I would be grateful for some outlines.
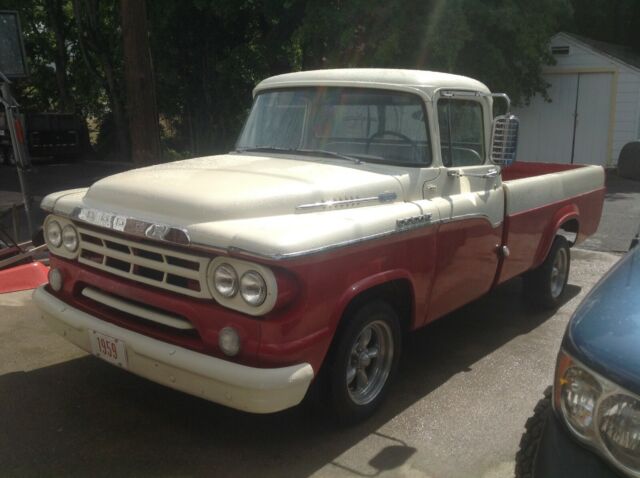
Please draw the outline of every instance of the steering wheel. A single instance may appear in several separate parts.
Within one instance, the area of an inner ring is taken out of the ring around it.
[[[393,131],[387,130],[382,131],[378,131],[371,135],[367,140],[365,147],[365,154],[369,153],[370,146],[374,139],[385,136],[394,136],[408,143],[412,148],[414,161],[418,158],[418,147],[417,143],[407,136],[401,133]]]

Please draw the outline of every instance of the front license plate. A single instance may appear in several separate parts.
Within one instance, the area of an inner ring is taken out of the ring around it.
[[[121,340],[112,337],[95,331],[90,331],[90,337],[92,352],[94,355],[107,361],[108,362],[126,369],[128,367],[125,343]]]

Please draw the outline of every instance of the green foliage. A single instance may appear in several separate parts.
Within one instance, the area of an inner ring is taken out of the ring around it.
[[[629,44],[640,50],[639,37],[634,30],[640,19],[640,2],[634,0],[415,0],[148,0],[149,31],[158,105],[167,157],[207,154],[231,149],[251,102],[251,92],[256,83],[270,75],[301,69],[344,67],[382,67],[427,69],[469,75],[482,81],[495,91],[506,91],[517,102],[526,102],[532,95],[546,91],[540,74],[544,65],[554,62],[547,49],[548,38],[563,27],[599,40]],[[53,33],[49,7],[55,2],[61,6],[67,60],[65,72],[73,105],[81,116],[97,119],[101,132],[98,146],[106,153],[114,149],[115,135],[113,101],[127,102],[122,92],[122,54],[118,0],[0,0],[0,9],[16,9],[20,11],[32,77],[15,85],[21,102],[28,110],[55,111],[61,108],[54,66],[56,37]],[[78,21],[73,6],[96,7],[94,22]],[[89,34],[94,44],[83,55],[79,36]],[[105,65],[113,69],[112,88],[107,83]]]

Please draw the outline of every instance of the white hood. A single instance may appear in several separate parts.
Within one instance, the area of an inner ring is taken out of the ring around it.
[[[385,193],[395,193],[398,201],[403,201],[404,195],[399,181],[394,176],[364,170],[366,165],[346,164],[246,155],[231,154],[181,161],[133,170],[108,177],[97,182],[89,188],[83,200],[86,206],[142,218],[167,218],[169,223],[186,225],[207,222],[292,214],[301,205],[320,202],[372,197]]]

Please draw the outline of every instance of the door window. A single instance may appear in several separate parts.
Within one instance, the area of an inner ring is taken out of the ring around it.
[[[485,155],[484,126],[482,106],[479,102],[471,100],[447,99],[440,99],[437,104],[442,158],[445,167],[457,167],[483,164]]]

